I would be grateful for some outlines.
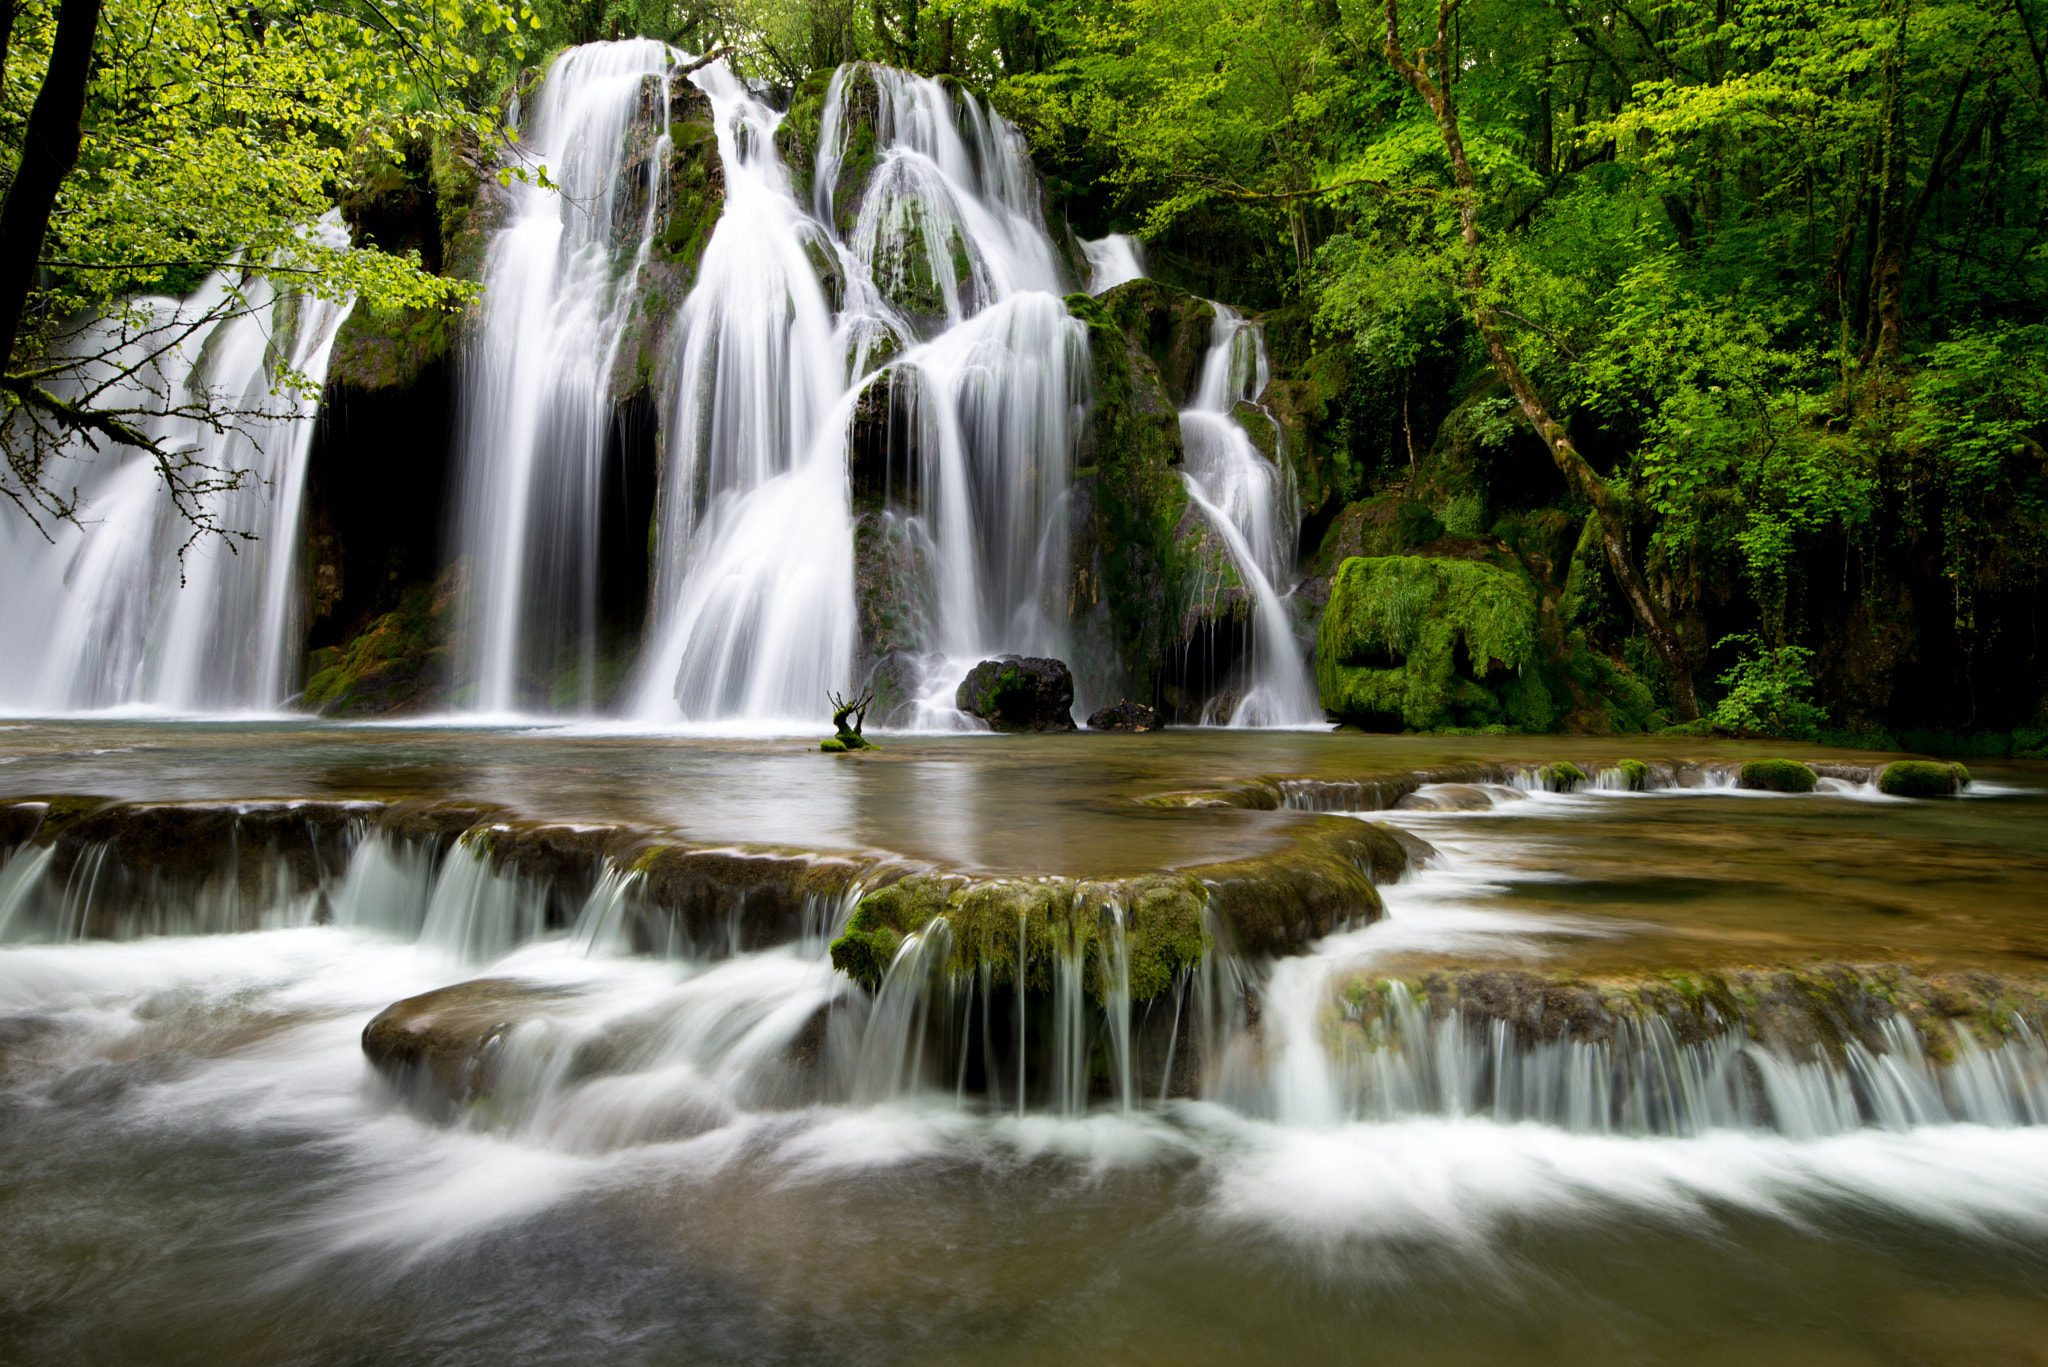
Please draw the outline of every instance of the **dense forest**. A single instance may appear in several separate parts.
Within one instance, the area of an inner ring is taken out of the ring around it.
[[[950,78],[1016,122],[1044,179],[1049,217],[1080,237],[1135,233],[1156,281],[1257,314],[1273,359],[1267,400],[1292,435],[1305,603],[1329,600],[1345,557],[1403,555],[1506,566],[1535,580],[1542,607],[1536,644],[1569,699],[1605,698],[1606,724],[1691,726],[1963,753],[2039,751],[2048,741],[2043,585],[2048,555],[2048,12],[2037,0],[1609,3],[1527,0],[1359,5],[1331,0],[751,0],[745,3],[159,3],[155,0],[0,0],[0,136],[11,175],[0,220],[0,341],[10,517],[75,517],[62,443],[80,439],[145,448],[191,512],[195,537],[239,534],[209,522],[205,493],[225,477],[138,430],[135,376],[177,335],[120,302],[142,292],[180,292],[237,254],[297,286],[433,332],[476,295],[461,209],[481,180],[547,179],[509,140],[508,105],[562,45],[641,34],[727,60],[796,111],[843,62],[868,61]],[[1525,722],[1448,706],[1410,726]],[[305,230],[337,202],[355,233],[346,242]],[[74,321],[86,311],[113,320],[81,348]]]

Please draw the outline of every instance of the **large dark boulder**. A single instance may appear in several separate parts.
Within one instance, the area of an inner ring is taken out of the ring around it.
[[[993,730],[1004,732],[1074,731],[1076,727],[1071,711],[1074,693],[1071,672],[1065,662],[1055,659],[1006,655],[978,663],[957,689],[955,705],[962,711],[986,721]]]

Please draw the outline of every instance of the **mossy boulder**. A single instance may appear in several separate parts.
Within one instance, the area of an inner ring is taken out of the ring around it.
[[[1062,660],[1006,655],[978,663],[958,687],[955,704],[961,711],[986,721],[993,730],[1016,733],[1025,732],[1068,731],[1076,729],[1072,715],[1073,681],[1069,668]]]
[[[1961,764],[1924,761],[1902,760],[1889,763],[1878,776],[1878,789],[1886,795],[1915,798],[1929,798],[1955,796],[1970,780],[1968,772]]]
[[[328,385],[368,392],[412,387],[428,368],[449,358],[463,313],[438,307],[381,309],[360,301],[338,330],[330,354]]]
[[[1801,762],[1776,758],[1749,760],[1742,765],[1737,778],[1737,787],[1750,790],[1797,794],[1813,792],[1817,782],[1815,771]]]
[[[1390,556],[1349,559],[1340,568],[1318,632],[1317,675],[1323,706],[1344,721],[1379,730],[1422,729],[1507,723],[1532,732],[1547,729],[1552,717],[1551,700],[1538,673],[1537,596],[1530,580],[1486,563],[1454,559]]]

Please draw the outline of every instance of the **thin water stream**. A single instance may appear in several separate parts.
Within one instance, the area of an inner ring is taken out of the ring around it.
[[[2022,974],[2039,959],[2048,877],[2042,773],[1985,769],[1965,801],[1909,804],[1853,789],[1786,799],[1721,790],[1557,795],[1497,784],[1483,810],[1445,811],[1472,794],[1427,790],[1391,819],[1427,836],[1438,859],[1385,892],[1389,918],[1254,973],[1264,1010],[1196,1096],[1122,1098],[1115,1087],[1015,1108],[873,1051],[887,1013],[822,960],[826,923],[779,947],[714,959],[620,954],[601,932],[608,883],[575,928],[465,946],[366,914],[434,880],[427,867],[351,868],[331,922],[253,932],[0,948],[0,1360],[32,1362],[1049,1362],[2026,1363],[2048,1342],[2048,1153],[2039,1128],[1959,1094],[1960,1113],[1836,1118],[1800,1131],[1796,1070],[1771,1079],[1775,1109],[1678,1130],[1613,1128],[1563,1105],[1519,1121],[1422,1098],[1385,1110],[1318,1040],[1325,984],[1359,968],[1477,965],[1627,972],[1676,961],[1894,957]],[[1021,849],[1111,848],[1212,859],[1215,832],[1300,820],[1286,812],[1145,810],[1132,797],[1272,772],[1338,778],[1460,757],[1465,741],[1227,733],[892,743],[883,764],[797,753],[792,743],[330,728],[65,725],[0,731],[0,790],[198,797],[368,788],[488,796],[492,785],[599,817],[645,812],[873,844],[915,833],[941,810],[914,797],[948,766],[1018,813]],[[396,1091],[363,1061],[363,1024],[392,1001],[481,974],[544,987],[545,1010],[504,1035],[489,1099],[451,1120]],[[1527,759],[1597,758],[1593,742],[1530,738]],[[2012,1096],[2048,1098],[2022,1047]],[[428,919],[453,907],[453,862],[434,885]]]

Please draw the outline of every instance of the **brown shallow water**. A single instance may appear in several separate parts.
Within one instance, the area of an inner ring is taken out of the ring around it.
[[[694,738],[539,728],[344,726],[310,722],[196,723],[59,721],[0,724],[0,798],[61,791],[157,801],[329,797],[444,797],[501,803],[535,819],[647,823],[699,839],[745,841],[824,849],[882,849],[966,868],[1057,873],[1116,873],[1221,859],[1278,844],[1293,814],[1231,811],[1158,811],[1132,800],[1149,793],[1224,785],[1263,775],[1340,779],[1475,760],[1588,763],[1622,757],[1733,759],[1797,749],[1715,742],[1553,737],[1458,738],[1180,729],[1142,735],[882,736],[880,750],[846,758],[819,754],[811,740]],[[1816,758],[1882,760],[1859,752],[1812,750]]]
[[[1458,864],[1465,885],[1446,892],[1477,906],[1564,922],[1585,933],[1535,935],[1547,963],[1594,974],[1677,967],[1843,960],[2048,975],[2048,780],[2040,773],[1980,768],[1978,795],[1961,801],[1907,802],[1825,794],[1791,797],[1721,793],[1598,794],[1505,803],[1491,813],[1396,816]],[[1528,944],[1505,956],[1475,951],[1466,961],[1520,963]]]

